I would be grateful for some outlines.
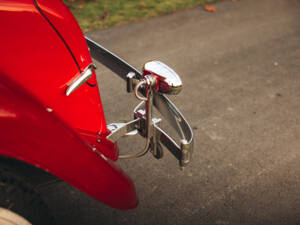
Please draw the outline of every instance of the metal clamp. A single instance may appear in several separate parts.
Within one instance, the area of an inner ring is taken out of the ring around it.
[[[145,129],[144,129],[146,133],[145,134],[146,141],[144,149],[140,152],[135,154],[121,155],[118,157],[124,159],[131,158],[135,158],[140,157],[144,155],[148,152],[151,141],[152,136],[151,133],[152,110],[153,100],[153,88],[156,84],[156,80],[154,76],[150,75],[148,75],[138,82],[134,88],[134,92],[136,96],[138,99],[144,101],[141,103],[145,102]],[[142,96],[141,97],[138,93],[139,87],[140,89],[143,85],[146,91],[146,97]],[[143,119],[144,117],[144,116],[139,118],[139,120]],[[142,130],[140,125],[139,130]],[[129,86],[128,84],[127,87]]]

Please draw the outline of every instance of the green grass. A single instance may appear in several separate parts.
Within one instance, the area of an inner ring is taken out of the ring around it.
[[[158,16],[172,13],[176,11],[190,8],[207,3],[213,2],[216,0],[63,0],[69,7],[79,23],[83,31],[86,32],[90,30],[102,28],[107,28],[116,25]]]

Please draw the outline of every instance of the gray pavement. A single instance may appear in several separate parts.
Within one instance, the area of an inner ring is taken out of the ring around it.
[[[300,224],[300,81],[300,0],[242,0],[237,2],[223,1],[216,4],[217,13],[206,13],[199,7],[159,18],[88,33],[87,35],[140,69],[147,60],[158,59],[166,63],[181,75],[184,85],[183,91],[177,96],[171,98],[189,121],[195,132],[195,147],[193,163],[183,172],[179,171],[177,161],[166,151],[164,158],[158,161],[150,155],[140,159],[119,161],[120,166],[129,174],[135,182],[140,201],[139,207],[131,211],[118,211],[103,205],[64,183],[60,183],[45,190],[50,207],[55,213],[59,224],[85,225],[108,224],[163,224],[167,225],[184,224],[206,224],[227,225],[274,224],[279,225]],[[109,71],[100,66],[98,73],[103,104],[108,122],[124,119],[130,119],[133,107],[138,102],[130,95],[124,95],[125,84]],[[121,147],[122,152],[135,151],[143,146],[143,142],[134,138],[132,142],[124,141]]]

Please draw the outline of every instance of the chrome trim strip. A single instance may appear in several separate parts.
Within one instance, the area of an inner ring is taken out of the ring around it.
[[[93,73],[94,65],[92,64],[90,64],[79,76],[75,81],[70,84],[66,91],[66,96],[68,96],[78,88],[89,79],[90,79]]]

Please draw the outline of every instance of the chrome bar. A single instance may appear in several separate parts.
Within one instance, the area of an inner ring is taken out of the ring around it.
[[[90,49],[90,53],[92,57],[104,65],[119,76],[121,78],[125,80],[126,80],[126,75],[130,72],[135,72],[139,79],[143,79],[141,74],[137,69],[130,65],[122,59],[99,44],[92,40],[87,37],[85,37],[89,48]]]

